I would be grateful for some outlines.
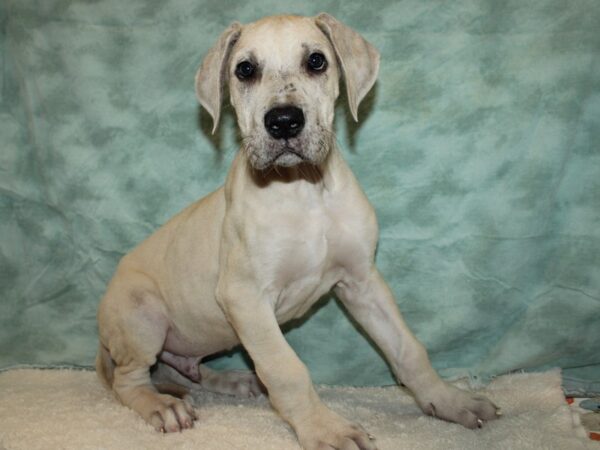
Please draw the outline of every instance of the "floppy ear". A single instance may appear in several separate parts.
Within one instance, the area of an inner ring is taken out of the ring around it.
[[[234,22],[222,33],[214,47],[208,52],[196,74],[195,81],[195,88],[197,97],[200,103],[207,111],[211,116],[213,120],[213,126],[212,133],[214,134],[219,122],[223,88],[227,80],[227,70],[231,49],[239,37],[242,27],[240,23]]]
[[[375,83],[379,68],[379,52],[359,34],[327,13],[321,13],[315,19],[316,24],[330,40],[334,49],[345,79],[348,100],[351,113],[355,121],[358,121],[358,107],[360,103]]]

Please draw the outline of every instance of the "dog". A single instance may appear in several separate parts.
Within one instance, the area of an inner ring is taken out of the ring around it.
[[[431,366],[426,351],[404,323],[392,294],[373,262],[379,231],[374,211],[337,147],[333,130],[334,106],[339,93],[339,78],[344,77],[350,113],[356,121],[359,104],[375,83],[379,67],[379,52],[355,31],[324,12],[315,17],[272,16],[244,26],[236,22],[229,26],[206,56],[195,77],[197,99],[213,118],[213,134],[218,125],[224,88],[227,83],[243,144],[233,161],[224,186],[183,210],[122,259],[100,304],[98,314],[100,344],[96,364],[100,378],[123,404],[134,410],[159,431],[172,432],[192,427],[197,415],[187,396],[181,399],[159,391],[152,383],[149,370],[160,360],[207,389],[230,394],[259,395],[264,386],[274,409],[291,425],[304,449],[375,449],[374,439],[361,427],[331,411],[319,399],[306,368],[284,338],[279,325],[303,315],[320,297],[333,290],[348,311],[381,349],[398,380],[411,390],[424,413],[474,429],[500,415],[499,409],[487,399],[456,388],[443,381]],[[241,343],[252,359],[257,373],[215,372],[200,364],[203,357],[232,348]]]

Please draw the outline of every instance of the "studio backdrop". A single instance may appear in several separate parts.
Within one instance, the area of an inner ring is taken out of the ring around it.
[[[199,63],[225,27],[235,20],[247,23],[278,12],[311,15],[326,11],[357,30],[381,51],[380,80],[359,109],[359,124],[352,123],[344,97],[338,101],[336,121],[337,143],[377,211],[381,232],[376,260],[411,328],[429,350],[433,364],[445,377],[470,376],[482,379],[512,371],[563,367],[566,382],[574,388],[600,391],[600,20],[600,3],[596,0],[323,1],[171,0],[2,0],[0,10],[0,369],[18,366],[92,366],[97,347],[96,307],[119,259],[174,214],[222,184],[238,145],[233,110],[226,105],[222,125],[214,136],[210,134],[211,120],[195,101],[193,78]],[[286,337],[319,383],[361,385],[391,384],[393,380],[384,360],[332,296],[327,298],[306,319],[286,327]],[[242,367],[248,362],[241,351],[211,361],[215,367]]]

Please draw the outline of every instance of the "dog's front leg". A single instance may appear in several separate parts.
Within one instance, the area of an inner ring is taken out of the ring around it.
[[[258,376],[267,389],[271,403],[283,418],[289,422],[295,431],[302,446],[309,450],[326,448],[371,450],[375,448],[368,435],[360,426],[349,422],[326,407],[320,400],[314,389],[307,369],[286,341],[279,327],[272,307],[267,299],[260,299],[254,289],[243,287],[245,283],[229,279],[224,284],[228,287],[218,289],[218,300],[227,317],[253,361]]]
[[[406,385],[414,394],[417,402],[425,413],[446,420],[459,423],[468,428],[482,427],[483,421],[497,418],[500,414],[499,409],[487,399],[456,388],[443,381],[431,366],[425,349],[407,327],[394,300],[393,294],[374,266],[363,278],[347,280],[339,283],[334,290],[349,311],[384,353],[398,381]]]

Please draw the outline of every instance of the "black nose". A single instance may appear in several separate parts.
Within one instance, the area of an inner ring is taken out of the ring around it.
[[[305,123],[305,120],[303,112],[300,108],[293,106],[283,106],[279,107],[276,107],[267,112],[264,118],[264,124],[269,134],[276,139],[288,139],[297,135],[298,135],[303,128]]]

